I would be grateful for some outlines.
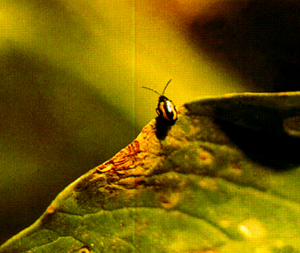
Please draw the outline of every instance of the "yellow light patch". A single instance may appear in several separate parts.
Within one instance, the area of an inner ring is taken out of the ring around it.
[[[242,234],[247,238],[252,239],[256,238],[257,239],[262,238],[266,236],[266,230],[263,226],[258,220],[254,219],[250,219],[243,222],[239,225],[239,229]]]

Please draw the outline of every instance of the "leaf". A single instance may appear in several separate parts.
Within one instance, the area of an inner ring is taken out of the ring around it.
[[[299,125],[300,109],[300,92],[293,93],[241,94],[201,100],[186,104],[178,109],[178,120],[174,126],[168,127],[160,121],[152,120],[132,143],[108,161],[85,174],[61,192],[38,221],[31,226],[12,238],[0,247],[0,252],[185,252],[189,253],[212,252],[300,252],[300,182]]]

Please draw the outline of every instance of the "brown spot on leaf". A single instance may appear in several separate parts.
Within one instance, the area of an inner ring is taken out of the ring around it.
[[[51,214],[55,212],[55,207],[52,205],[51,205],[47,208],[46,213]]]
[[[180,195],[177,191],[177,193],[173,193],[167,196],[161,196],[160,199],[160,203],[163,208],[168,209],[173,209],[178,203],[180,199]]]
[[[238,176],[242,174],[241,165],[236,163],[234,163],[230,166],[229,170],[230,174],[237,175],[238,175]]]
[[[199,156],[200,162],[202,162],[211,163],[213,158],[213,155],[209,152],[205,150],[200,150]]]

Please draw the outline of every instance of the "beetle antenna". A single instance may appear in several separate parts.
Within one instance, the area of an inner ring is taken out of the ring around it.
[[[166,85],[162,93],[163,96],[164,94],[164,93],[167,87],[172,80],[171,78]]]
[[[160,94],[156,91],[150,88],[143,86],[141,87],[152,91],[156,93],[160,96],[162,95]]]

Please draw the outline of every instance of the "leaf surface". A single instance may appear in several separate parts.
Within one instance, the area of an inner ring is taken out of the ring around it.
[[[0,247],[0,252],[185,252],[189,253],[212,252],[300,252],[300,182],[300,154],[299,150],[300,138],[300,93],[243,94],[229,95],[219,98],[205,99],[185,104],[178,109],[178,120],[174,126],[168,127],[159,121],[152,120],[134,141],[110,160],[86,173],[60,193],[37,222],[12,238]]]

